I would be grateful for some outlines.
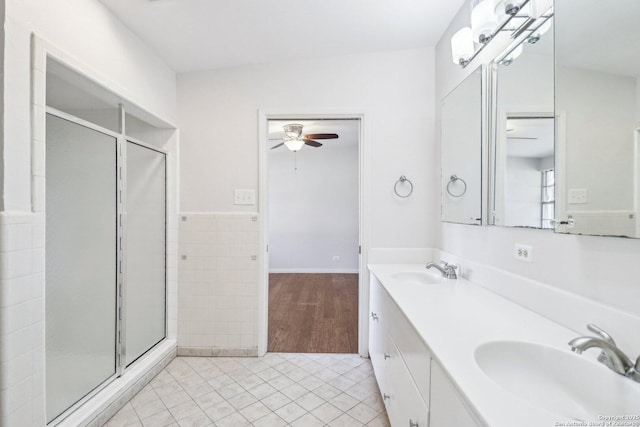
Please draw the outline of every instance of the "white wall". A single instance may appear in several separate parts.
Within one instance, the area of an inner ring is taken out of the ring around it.
[[[256,212],[256,206],[233,206],[233,189],[258,188],[258,138],[258,110],[266,113],[315,114],[333,111],[340,113],[364,113],[363,149],[367,152],[365,185],[369,192],[367,205],[363,207],[370,216],[368,227],[369,247],[405,248],[428,247],[435,242],[429,218],[439,217],[439,203],[433,203],[440,179],[433,176],[435,159],[429,155],[434,143],[434,71],[433,48],[345,56],[187,73],[178,75],[178,123],[181,130],[181,209],[185,212]],[[392,188],[400,175],[405,175],[415,184],[412,196],[406,199],[396,197]],[[205,315],[206,308],[189,310],[181,305],[179,310],[195,318]],[[241,242],[243,237],[238,230],[227,236],[233,242]],[[257,295],[262,280],[258,275],[253,283],[252,292]],[[363,277],[363,292],[367,292],[368,277]],[[366,322],[360,332],[363,337],[367,336]],[[212,293],[224,285],[214,283]],[[239,297],[243,291],[239,288],[232,293]],[[190,346],[198,347],[198,342],[190,342]],[[213,263],[206,268],[216,268]]]
[[[566,155],[568,160],[565,165],[557,165],[565,168],[566,190],[577,189],[588,189],[588,200],[587,204],[571,205],[567,197],[567,211],[601,211],[624,210],[630,211],[634,209],[634,136],[633,132],[636,112],[636,79],[631,77],[609,74],[587,70],[558,66],[556,76],[556,90],[557,110],[566,112]]]
[[[31,33],[36,33],[75,66],[111,90],[157,115],[172,120],[175,116],[175,74],[150,51],[96,0],[8,0],[6,6],[4,68],[4,104],[11,107],[4,110],[2,159],[3,167],[2,205],[0,209],[0,333],[0,425],[23,426],[40,426],[44,425],[44,217],[44,113],[45,59],[42,45],[32,58]],[[169,293],[175,297],[175,263],[169,262]],[[169,231],[170,250],[175,254],[178,249],[171,246],[171,240],[177,244],[175,229]],[[176,169],[170,159],[168,172],[175,175]],[[170,190],[169,203],[175,203],[175,191]],[[170,307],[169,316],[175,323],[175,311]],[[37,84],[31,89],[31,73]],[[174,327],[170,326],[170,333],[175,334]]]
[[[270,272],[358,272],[359,218],[358,176],[359,168],[357,140],[343,147],[317,148],[304,147],[295,155],[284,146],[277,150],[270,151],[268,160],[269,178],[269,215],[268,219],[269,267]],[[333,256],[340,256],[340,261],[333,261]],[[358,121],[353,121],[354,126],[358,127]],[[297,171],[294,165],[294,155],[297,166]]]
[[[431,158],[427,155],[434,139],[433,124],[433,61],[431,49],[418,49],[271,64],[180,74],[178,78],[178,105],[182,152],[181,205],[183,211],[253,211],[255,207],[233,206],[233,188],[258,188],[257,110],[313,113],[313,109],[366,111],[369,132],[363,136],[365,149],[369,150],[372,158],[370,182],[372,190],[373,230],[373,247],[423,247],[433,241],[426,219],[439,210],[439,205],[430,204],[434,193]],[[393,194],[393,184],[403,173],[414,182],[415,190],[411,198],[399,201]]]
[[[455,255],[509,271],[604,303],[639,316],[640,310],[637,303],[640,299],[640,265],[637,261],[640,251],[640,240],[555,234],[545,230],[528,230],[489,226],[484,227],[441,223],[437,217],[432,216],[432,224],[439,233],[436,246]],[[463,7],[445,33],[436,48],[436,104],[480,62],[487,62],[504,47],[493,43],[465,70],[451,63],[450,38],[461,26],[468,25],[468,7]],[[531,244],[534,251],[534,262],[522,263],[513,258],[513,248],[516,243]],[[610,330],[614,337],[617,330]],[[437,203],[437,195],[432,202]]]

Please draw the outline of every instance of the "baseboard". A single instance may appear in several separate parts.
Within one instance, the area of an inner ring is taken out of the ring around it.
[[[213,357],[258,357],[258,352],[257,347],[251,348],[226,348],[204,347],[184,347],[182,346],[177,348],[177,355],[180,356]]]

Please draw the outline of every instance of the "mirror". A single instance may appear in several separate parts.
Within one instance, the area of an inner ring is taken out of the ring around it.
[[[552,221],[555,217],[554,113],[554,67],[552,17],[547,13],[531,26],[515,43],[511,45],[492,62],[493,136],[491,178],[492,197],[490,223],[502,226],[553,229]]]
[[[482,68],[478,67],[442,101],[441,135],[442,193],[442,221],[466,224],[482,224],[482,148],[483,120],[482,103],[483,99]]]
[[[640,237],[640,227],[637,219],[640,188],[638,165],[640,160],[640,29],[637,22],[640,15],[640,2],[636,0],[619,0],[603,2],[598,0],[556,0],[556,110],[566,112],[566,119],[558,124],[558,217],[560,221],[555,230],[562,233]]]

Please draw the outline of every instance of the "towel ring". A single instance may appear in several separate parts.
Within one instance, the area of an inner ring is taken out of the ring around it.
[[[456,198],[461,197],[466,193],[467,189],[467,185],[464,179],[461,178],[456,175],[451,175],[449,182],[447,183],[446,190],[449,195]],[[457,181],[461,181],[464,187],[463,188],[461,192],[457,194],[453,193],[452,192],[450,186]]]
[[[403,175],[399,177],[394,186],[394,191],[397,196],[401,198],[406,198],[410,196],[412,194],[413,190],[413,186],[412,182]],[[398,191],[398,185],[405,182],[409,184],[410,187],[408,192],[404,195],[400,194]]]

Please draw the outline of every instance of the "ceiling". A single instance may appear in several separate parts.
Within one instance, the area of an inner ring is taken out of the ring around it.
[[[219,68],[250,64],[275,62],[390,50],[434,46],[465,0],[186,0],[100,0],[130,28],[149,45],[177,72]]]

